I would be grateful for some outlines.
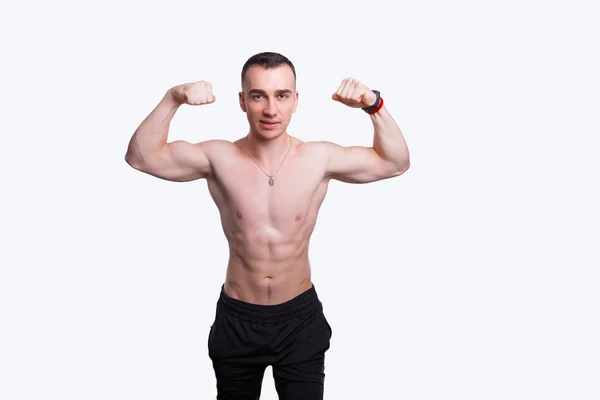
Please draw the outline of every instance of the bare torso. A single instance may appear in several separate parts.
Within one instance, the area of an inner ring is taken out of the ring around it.
[[[230,256],[226,272],[225,291],[230,297],[256,304],[280,304],[311,288],[311,267],[308,256],[309,241],[315,225],[318,212],[326,194],[329,181],[324,178],[325,164],[316,144],[303,142],[293,137],[291,149],[275,178],[275,186],[269,186],[267,177],[245,152],[243,139],[235,141],[216,157],[210,159],[214,176],[207,178],[208,189],[220,213],[223,230],[229,244]],[[276,168],[271,169],[262,167],[271,174]]]

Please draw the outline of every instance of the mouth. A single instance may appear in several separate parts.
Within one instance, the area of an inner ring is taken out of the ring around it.
[[[274,129],[279,123],[280,122],[274,121],[270,121],[260,120],[260,122],[261,126],[267,129]]]

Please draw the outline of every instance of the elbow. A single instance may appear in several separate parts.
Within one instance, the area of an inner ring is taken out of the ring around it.
[[[124,159],[127,164],[131,166],[133,166],[134,160],[133,156],[129,153],[129,152],[125,154]]]
[[[128,152],[127,154],[126,152],[124,159],[127,164],[133,168],[137,170],[141,170],[143,162],[140,158],[135,156]]]
[[[410,168],[410,160],[408,159],[406,159],[403,163],[399,164],[396,170],[396,172],[395,176],[397,176],[401,175],[405,172]]]

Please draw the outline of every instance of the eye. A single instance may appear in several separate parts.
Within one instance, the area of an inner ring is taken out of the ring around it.
[[[258,94],[256,94],[251,97],[254,99],[258,99],[262,98],[262,95]]]
[[[280,98],[286,98],[290,96],[286,93],[282,93],[281,95],[280,93]]]

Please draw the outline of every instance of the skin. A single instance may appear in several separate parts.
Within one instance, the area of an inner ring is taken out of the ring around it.
[[[327,141],[305,142],[288,134],[287,130],[298,103],[298,95],[292,70],[286,65],[268,69],[254,65],[247,71],[239,97],[240,108],[247,114],[249,133],[232,142],[215,139],[193,144],[183,141],[167,142],[169,124],[180,104],[204,105],[215,101],[211,85],[204,81],[180,85],[170,89],[159,104],[140,125],[131,139],[125,159],[133,168],[159,178],[179,182],[206,179],[209,192],[220,213],[222,228],[229,244],[230,253],[225,278],[225,292],[231,297],[254,304],[273,305],[287,301],[311,288],[311,265],[308,255],[310,239],[331,179],[352,183],[366,183],[399,176],[409,168],[409,155],[402,133],[384,105],[379,112],[371,116],[375,131],[373,147],[343,147]],[[345,79],[331,98],[352,108],[371,106],[375,100],[374,93],[355,79]],[[268,186],[269,179],[257,164],[270,175],[275,174],[275,186]]]

